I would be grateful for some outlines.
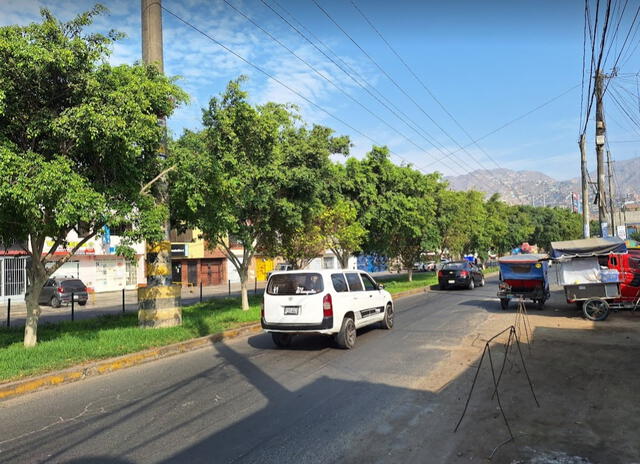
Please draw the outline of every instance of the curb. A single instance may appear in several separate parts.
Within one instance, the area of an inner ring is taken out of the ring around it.
[[[57,386],[112,372],[199,349],[221,341],[233,339],[242,336],[262,332],[261,323],[250,323],[217,333],[164,346],[152,348],[141,351],[103,360],[75,366],[62,370],[34,377],[30,377],[0,385],[0,401]],[[392,296],[394,300],[429,292],[431,286],[425,286],[397,293]]]

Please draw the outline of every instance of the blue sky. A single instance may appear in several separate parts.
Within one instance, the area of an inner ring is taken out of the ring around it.
[[[386,122],[381,122],[237,13],[222,0],[163,0],[163,6],[207,33],[350,125],[344,125],[246,64],[172,16],[164,12],[165,73],[181,76],[179,83],[191,96],[191,104],[178,110],[168,123],[173,133],[179,135],[184,128],[199,129],[201,108],[231,80],[244,73],[250,77],[246,87],[255,103],[272,101],[297,103],[307,122],[327,125],[352,138],[354,156],[362,156],[374,141],[390,146],[396,162],[410,162],[426,171],[437,170],[447,175],[464,173],[482,168],[536,169],[560,180],[579,175],[578,131],[580,113],[584,3],[579,0],[475,1],[353,0],[467,132],[476,139],[569,89],[578,86],[553,103],[481,141],[482,150],[474,145],[439,162],[445,155],[471,142],[395,57],[348,0],[316,0],[412,99],[407,98],[324,14],[311,0],[263,0],[275,8],[283,7],[406,116],[418,134],[376,101],[258,0],[226,0],[271,33],[350,96]],[[94,29],[104,31],[114,28],[128,35],[113,48],[112,63],[131,63],[140,58],[140,2],[136,0],[104,0],[111,13],[97,19]],[[94,1],[0,0],[0,25],[38,21],[40,7],[47,7],[64,20],[92,7]],[[613,101],[607,101],[609,140],[614,159],[619,160],[640,155],[640,146],[638,129]],[[638,107],[636,78],[628,76],[615,80],[619,100],[630,111]],[[640,64],[640,47],[623,66],[619,73],[636,73]],[[620,29],[621,37],[628,28],[636,6],[629,6]],[[591,167],[595,167],[591,136],[588,147]],[[623,40],[613,42],[612,57]],[[640,35],[630,38],[632,48],[640,39]],[[454,139],[447,137],[433,121]]]

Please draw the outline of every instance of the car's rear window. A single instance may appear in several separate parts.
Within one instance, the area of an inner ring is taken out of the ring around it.
[[[65,280],[61,282],[62,286],[64,289],[75,290],[84,290],[85,286],[81,280],[77,279],[68,279],[70,280]]]
[[[511,272],[519,274],[526,274],[530,273],[532,269],[532,265],[530,264],[509,264],[509,269],[510,267]]]
[[[459,270],[464,269],[466,263],[462,263],[458,262],[459,263],[450,263],[446,264],[443,266],[443,270]]]
[[[289,273],[285,274],[278,274],[272,275],[269,281],[267,289],[267,293],[271,295],[289,295],[312,294],[321,293],[324,289],[323,280],[321,275],[316,273]]]

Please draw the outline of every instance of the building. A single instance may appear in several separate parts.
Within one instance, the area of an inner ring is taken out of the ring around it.
[[[101,235],[94,237],[81,246],[71,259],[54,272],[53,276],[57,277],[78,278],[84,282],[90,292],[99,292],[119,291],[123,289],[132,289],[146,285],[145,266],[144,258],[145,252],[145,243],[134,244],[135,258],[132,262],[123,257],[116,255],[116,248],[121,242],[120,236],[111,234],[109,229],[105,228]],[[69,254],[69,250],[73,248],[81,239],[76,232],[72,231],[67,238],[68,243],[67,248],[60,248],[54,253],[54,258],[61,258]],[[45,247],[53,245],[53,240],[47,240]]]
[[[183,287],[196,286],[202,285],[207,286],[220,285],[227,282],[227,259],[219,248],[211,250],[206,241],[202,238],[197,230],[188,230],[182,233],[172,230],[170,235],[171,241],[172,268],[173,282],[182,284]]]

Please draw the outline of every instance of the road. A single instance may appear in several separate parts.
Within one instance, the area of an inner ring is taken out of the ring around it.
[[[394,330],[367,329],[359,331],[356,347],[350,351],[337,350],[329,339],[307,336],[296,339],[291,350],[276,349],[266,333],[214,345],[204,349],[22,397],[0,403],[0,461],[6,463],[66,462],[127,463],[192,463],[421,462],[442,462],[417,453],[429,428],[451,431],[453,418],[440,412],[444,404],[438,394],[422,386],[435,367],[485,318],[496,289],[494,276],[483,289],[433,292],[397,301]],[[446,439],[436,439],[445,448]]]

